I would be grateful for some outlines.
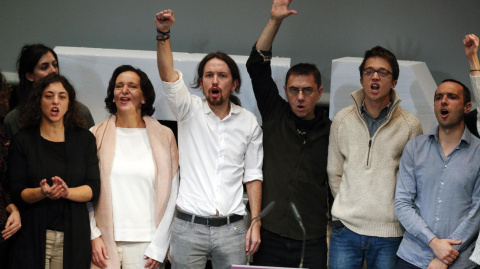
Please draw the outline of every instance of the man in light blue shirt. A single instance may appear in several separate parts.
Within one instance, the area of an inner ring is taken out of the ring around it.
[[[465,128],[464,117],[471,107],[470,93],[467,87],[455,80],[445,80],[436,90],[434,100],[434,111],[439,125],[430,133],[413,139],[407,143],[402,156],[396,189],[395,206],[395,213],[405,230],[404,236],[397,253],[399,259],[396,268],[475,268],[476,264],[469,260],[475,244],[479,230],[480,218],[480,210],[479,206],[480,198],[480,140],[475,137]]]

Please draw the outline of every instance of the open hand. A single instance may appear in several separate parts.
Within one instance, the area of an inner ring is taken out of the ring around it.
[[[288,10],[289,6],[292,1],[293,0],[274,0],[272,6],[271,13],[271,17],[272,19],[281,20],[293,14],[297,14],[297,10]]]
[[[14,235],[21,227],[21,219],[20,214],[18,210],[12,211],[9,216],[6,223],[5,228],[1,233],[3,238],[6,240],[7,239]]]

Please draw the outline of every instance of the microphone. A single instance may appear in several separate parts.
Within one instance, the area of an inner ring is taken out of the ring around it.
[[[257,219],[261,219],[265,217],[275,206],[276,202],[274,201],[273,201],[269,203],[261,212],[256,219],[257,221]]]
[[[305,241],[306,233],[305,229],[303,225],[302,219],[294,203],[292,202],[290,202],[290,206],[292,210],[293,214],[295,218],[299,224],[302,230],[303,234],[302,248],[302,252],[300,261],[299,268],[302,268],[303,266],[304,257],[305,245]]]
[[[252,226],[258,221],[265,217],[270,211],[272,211],[275,206],[276,202],[274,201],[270,202],[260,213],[251,223],[250,226]],[[247,265],[251,264],[250,263],[250,257],[247,257]]]

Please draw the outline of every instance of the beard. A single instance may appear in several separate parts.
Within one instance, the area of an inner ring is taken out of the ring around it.
[[[214,106],[220,106],[224,104],[226,104],[224,103],[229,101],[225,99],[221,96],[218,98],[213,98],[209,96],[210,97],[206,97],[207,102],[211,105]]]

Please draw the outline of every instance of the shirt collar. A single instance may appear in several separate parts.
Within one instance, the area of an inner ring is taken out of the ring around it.
[[[466,125],[460,141],[462,142],[463,141],[469,145],[471,144],[472,136],[471,132],[468,129]],[[438,134],[439,128],[439,127],[437,124],[432,131],[428,134],[429,138],[434,139],[438,142],[439,142]]]
[[[380,112],[378,117],[377,118],[381,116],[383,114],[388,114],[388,112],[392,104],[392,101],[390,101]],[[365,108],[365,100],[362,101],[361,110],[362,114],[365,113],[370,117],[370,118],[375,119]]]
[[[224,119],[224,120],[230,117],[231,117],[232,114],[236,114],[240,113],[241,109],[241,107],[236,105],[230,101],[230,110],[228,114]],[[205,114],[217,117],[208,104],[207,100],[205,99],[203,99],[203,110]]]

